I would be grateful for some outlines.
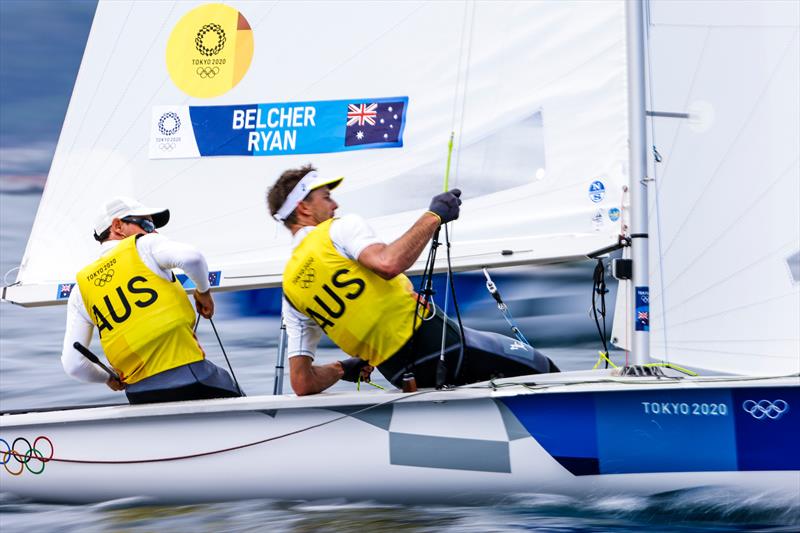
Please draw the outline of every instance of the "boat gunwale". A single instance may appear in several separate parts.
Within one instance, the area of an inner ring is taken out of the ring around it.
[[[365,410],[395,403],[437,403],[501,398],[519,395],[633,391],[637,390],[670,389],[725,388],[799,386],[800,376],[745,377],[741,376],[659,377],[612,376],[609,370],[596,371],[581,371],[518,377],[478,383],[444,390],[422,389],[415,393],[404,393],[400,390],[357,392],[327,392],[306,396],[297,396],[293,394],[269,395],[133,405],[127,404],[107,404],[87,406],[60,407],[0,412],[0,428],[69,423],[148,418],[166,416],[206,415],[302,409],[325,409],[363,406]]]

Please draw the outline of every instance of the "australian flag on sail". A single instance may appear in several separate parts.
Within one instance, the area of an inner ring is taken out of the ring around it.
[[[73,283],[64,283],[62,284],[58,284],[56,300],[68,299],[75,284]]]
[[[387,144],[394,146],[402,146],[402,134],[405,118],[406,99],[389,101],[373,101],[349,103],[347,107],[346,123],[345,146],[352,147],[364,145]]]

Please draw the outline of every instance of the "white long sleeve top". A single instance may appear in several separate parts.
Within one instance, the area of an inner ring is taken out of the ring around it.
[[[172,280],[172,268],[180,268],[193,281],[200,292],[209,290],[208,267],[205,258],[196,248],[190,245],[173,241],[157,233],[151,233],[138,238],[136,242],[137,251],[144,264],[155,273],[168,281]],[[85,346],[89,345],[93,333],[94,325],[87,312],[77,283],[71,291],[67,306],[66,328],[62,350],[61,360],[63,368],[68,375],[80,381],[106,383],[108,375],[73,348],[74,342],[79,342]],[[101,243],[101,256],[107,254],[122,241],[114,240]]]

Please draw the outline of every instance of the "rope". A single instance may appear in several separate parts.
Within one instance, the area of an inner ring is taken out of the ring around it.
[[[212,328],[222,352],[227,364],[227,365],[240,396],[245,396],[242,390],[236,377],[220,337],[214,324],[213,320],[209,318]],[[197,321],[195,322],[194,331],[196,332],[200,321],[201,315],[198,313]]]
[[[595,370],[600,366],[601,361],[605,361],[606,363],[605,367],[608,368],[609,364],[613,368],[618,368],[618,366],[608,357],[608,353],[603,351],[598,351],[599,356],[597,361],[592,369]]]
[[[597,258],[598,262],[593,273],[592,304],[592,312],[598,331],[603,348],[604,349],[600,352],[601,356],[594,368],[597,368],[601,360],[605,359],[607,369],[609,363],[613,364],[608,358],[603,356],[603,354],[608,354],[607,338],[605,294],[609,292],[606,287],[605,280],[605,268],[603,264],[602,258]],[[597,298],[598,294],[600,298],[600,307],[598,310]],[[600,323],[600,317],[602,317],[602,327]]]
[[[364,382],[383,391],[386,391],[386,388],[371,381],[366,381]],[[360,385],[362,381],[360,373],[356,382],[357,386],[357,391],[360,391]]]
[[[465,348],[465,334],[456,296],[456,293],[452,271],[451,258],[450,252],[451,244],[449,236],[448,227],[445,225],[445,234],[448,270],[448,277],[450,292],[452,292],[454,309],[456,314],[460,337],[460,342],[459,359],[453,377],[453,381],[456,381],[460,371],[463,360]],[[443,362],[445,347],[443,341],[442,347],[441,359]],[[446,321],[442,329],[446,329]],[[443,333],[443,339],[444,341],[444,331]]]
[[[274,441],[295,435],[336,422],[352,416],[408,398],[429,393],[435,391],[427,390],[414,393],[409,393],[393,399],[358,410],[352,413],[339,416],[333,419],[279,435],[247,443],[220,449],[176,456],[146,459],[114,460],[98,460],[61,458],[53,457],[43,462],[52,461],[56,462],[82,464],[140,464],[175,461],[215,455],[243,449]]]
[[[681,372],[686,374],[690,376],[699,376],[699,374],[690,370],[668,362],[662,362],[658,363],[648,363],[641,366],[648,367],[663,367],[673,369]]]

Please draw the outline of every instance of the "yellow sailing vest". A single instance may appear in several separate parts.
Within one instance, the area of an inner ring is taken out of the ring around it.
[[[356,261],[344,257],[336,250],[330,237],[331,219],[320,224],[305,236],[286,265],[283,276],[283,291],[290,303],[300,312],[313,319],[344,352],[363,359],[375,367],[394,354],[411,338],[416,301],[411,282],[405,275],[401,274],[390,280],[385,280]],[[417,320],[417,329],[421,324],[421,320]]]
[[[136,237],[132,236],[123,240],[108,254],[82,269],[76,276],[86,310],[97,327],[106,357],[125,383],[132,384],[163,371],[204,359],[204,354],[193,332],[194,310],[178,280],[167,281],[148,268],[141,259],[136,248]]]

